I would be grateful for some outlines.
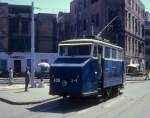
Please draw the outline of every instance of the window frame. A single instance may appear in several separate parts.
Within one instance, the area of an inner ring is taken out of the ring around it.
[[[104,58],[109,59],[111,59],[112,55],[111,57],[111,47],[109,47],[105,46],[104,51]],[[109,57],[106,57],[106,48],[109,49]]]

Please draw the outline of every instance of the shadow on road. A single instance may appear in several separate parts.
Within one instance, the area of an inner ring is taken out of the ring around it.
[[[86,109],[97,105],[110,99],[106,98],[98,97],[100,98],[86,98],[76,99],[70,100],[69,98],[61,99],[56,100],[44,103],[33,107],[28,109],[29,110],[33,112],[42,112],[55,113],[66,114],[72,112],[78,112],[78,111]]]

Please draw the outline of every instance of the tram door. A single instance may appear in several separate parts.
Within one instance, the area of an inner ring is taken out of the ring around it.
[[[14,60],[14,69],[15,73],[21,73],[21,60]]]
[[[103,78],[102,77],[102,61],[103,51],[103,47],[102,46],[98,46],[98,55],[99,63],[99,67],[100,71],[99,69],[100,73],[99,71],[100,75],[100,78],[99,79]]]

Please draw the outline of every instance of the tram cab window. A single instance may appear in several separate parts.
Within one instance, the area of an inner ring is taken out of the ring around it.
[[[116,49],[112,49],[112,59],[117,59],[117,50]]]
[[[91,52],[91,45],[77,45],[73,46],[75,45],[71,45],[69,46],[60,46],[60,47],[59,51],[60,49],[59,54],[61,56],[90,56]]]
[[[109,47],[105,47],[105,58],[110,58],[110,48]]]
[[[67,54],[67,47],[65,48],[61,46],[59,48],[59,56],[66,56]]]

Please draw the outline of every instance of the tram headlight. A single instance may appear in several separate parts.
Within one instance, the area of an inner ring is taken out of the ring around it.
[[[68,82],[66,80],[62,80],[62,86],[64,86],[64,87],[68,85]]]
[[[60,83],[60,78],[54,78],[53,81],[55,83]]]

